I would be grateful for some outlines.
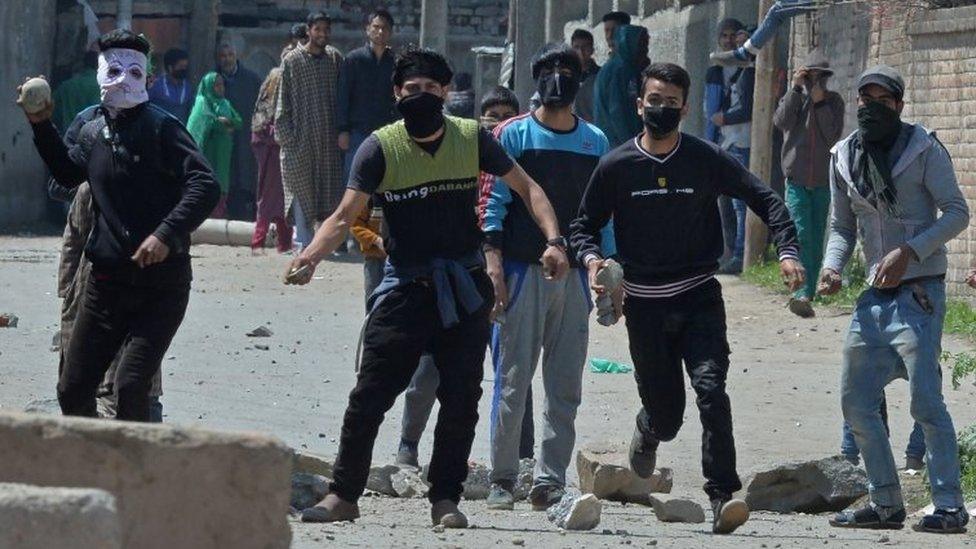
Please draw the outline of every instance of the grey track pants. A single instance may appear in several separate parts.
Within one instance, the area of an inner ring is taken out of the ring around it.
[[[518,451],[526,397],[541,354],[543,384],[545,395],[543,410],[543,434],[536,466],[534,484],[564,486],[566,470],[570,463],[575,443],[575,418],[581,398],[582,374],[587,351],[588,318],[591,307],[586,271],[575,268],[561,281],[545,281],[540,265],[506,262],[506,276],[510,299],[503,323],[494,325],[492,336],[492,355],[495,377],[490,424],[492,481],[515,481],[518,473]]]

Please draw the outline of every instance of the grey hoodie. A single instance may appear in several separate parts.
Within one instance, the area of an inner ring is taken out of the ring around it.
[[[950,156],[932,132],[918,125],[912,125],[910,137],[904,151],[895,163],[892,172],[900,215],[896,217],[881,201],[876,207],[856,190],[849,144],[856,131],[831,149],[830,176],[832,202],[829,238],[823,266],[841,273],[854,250],[855,234],[860,239],[868,267],[868,280],[872,282],[879,263],[887,253],[906,243],[920,259],[911,261],[903,280],[943,274],[947,271],[946,243],[968,227],[969,209],[957,182]]]

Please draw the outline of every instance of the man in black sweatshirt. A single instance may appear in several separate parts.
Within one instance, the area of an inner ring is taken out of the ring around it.
[[[146,60],[150,47],[146,38],[122,29],[109,32],[99,39],[100,56],[97,76],[102,98],[98,114],[80,128],[75,145],[67,147],[50,119],[52,104],[38,113],[27,113],[37,149],[58,183],[71,189],[88,180],[97,214],[84,252],[93,265],[58,384],[58,396],[63,414],[96,417],[96,391],[114,356],[128,340],[116,377],[117,419],[148,422],[150,415],[150,383],[184,316],[192,277],[189,253],[190,233],[207,217],[219,198],[219,189],[211,169],[180,121],[148,102]]]
[[[604,156],[594,172],[571,230],[572,247],[589,270],[591,287],[599,294],[606,290],[595,281],[604,261],[600,254],[600,231],[612,217],[618,256],[625,272],[621,295],[614,296],[617,304],[626,296],[623,308],[642,406],[630,449],[631,470],[645,478],[654,472],[658,442],[673,440],[682,424],[685,400],[682,360],[696,392],[703,429],[703,471],[706,478],[705,490],[713,504],[713,532],[729,534],[748,519],[748,505],[730,496],[742,487],[736,471],[730,402],[724,386],[730,361],[725,312],[720,284],[714,277],[724,245],[717,199],[720,194],[743,200],[770,227],[777,249],[784,281],[793,289],[804,281],[804,271],[798,260],[795,227],[782,200],[720,147],[677,131],[681,119],[688,114],[689,75],[681,66],[664,63],[650,65],[643,73],[641,94],[635,107],[644,121],[645,131]]]

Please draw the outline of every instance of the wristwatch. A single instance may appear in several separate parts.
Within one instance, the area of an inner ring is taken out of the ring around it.
[[[568,244],[567,239],[563,236],[558,236],[558,237],[551,239],[546,242],[546,245],[552,247],[556,247],[560,249],[565,252],[568,248]]]

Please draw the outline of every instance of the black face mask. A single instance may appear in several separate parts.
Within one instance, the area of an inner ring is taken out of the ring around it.
[[[653,139],[663,139],[677,129],[681,120],[681,109],[672,107],[654,106],[645,105],[643,109],[643,123]]]
[[[872,101],[859,107],[857,112],[858,126],[861,137],[866,141],[874,143],[892,143],[897,137],[901,128],[900,117],[899,113],[878,102]]]
[[[443,106],[444,101],[441,97],[425,92],[421,92],[403,97],[396,104],[397,109],[403,117],[406,130],[411,137],[421,139],[431,136],[444,125]]]
[[[188,69],[179,69],[172,71],[171,75],[174,79],[179,80],[183,80],[187,77]]]
[[[555,107],[565,107],[571,105],[575,99],[580,87],[580,83],[579,79],[576,75],[568,76],[555,72],[554,73],[540,76],[537,83],[537,88],[542,104],[546,106]]]

